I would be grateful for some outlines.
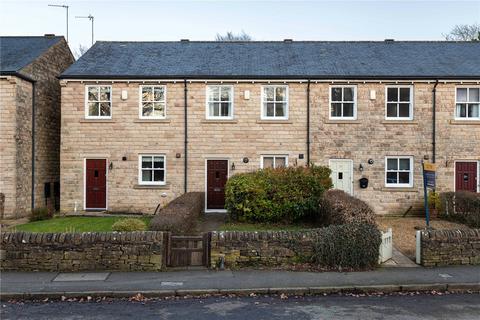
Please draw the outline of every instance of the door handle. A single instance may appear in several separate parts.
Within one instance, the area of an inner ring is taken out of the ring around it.
[[[100,189],[97,187],[93,187],[92,189],[93,191],[97,191]]]
[[[220,192],[221,190],[221,188],[214,188],[214,192]]]

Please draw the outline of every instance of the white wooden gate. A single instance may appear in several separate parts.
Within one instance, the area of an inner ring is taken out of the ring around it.
[[[381,232],[382,234],[382,240],[379,251],[379,263],[382,263],[392,258],[393,254],[393,233],[391,228],[390,228],[385,232]]]

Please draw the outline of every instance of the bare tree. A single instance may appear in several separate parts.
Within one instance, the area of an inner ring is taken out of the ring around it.
[[[76,59],[78,60],[88,49],[88,47],[81,44],[80,44],[77,49],[75,49],[73,53]]]
[[[234,32],[229,31],[224,35],[222,35],[218,33],[217,34],[215,38],[215,41],[251,41],[252,39],[252,37],[251,36],[247,34],[242,30],[242,32],[238,34],[232,33]]]
[[[480,24],[473,24],[471,25],[465,24],[461,25],[455,25],[453,29],[448,33],[443,35],[446,40],[453,41],[480,41]]]

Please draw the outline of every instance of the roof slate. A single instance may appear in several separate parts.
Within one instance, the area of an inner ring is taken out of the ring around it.
[[[0,72],[17,72],[32,62],[52,46],[62,39],[64,36],[0,36]]]
[[[218,78],[282,78],[307,78],[318,79],[341,78],[480,78],[480,42],[413,41],[373,42],[324,42],[320,41],[266,42],[196,42],[102,42],[97,43],[75,63],[62,74],[62,78]]]

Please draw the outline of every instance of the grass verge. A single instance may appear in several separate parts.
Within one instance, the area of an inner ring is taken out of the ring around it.
[[[116,221],[126,219],[126,217],[54,217],[53,219],[31,222],[15,226],[9,229],[9,231],[41,232],[109,232],[113,231],[112,226]],[[141,217],[140,219],[144,221],[148,227],[151,217]]]

